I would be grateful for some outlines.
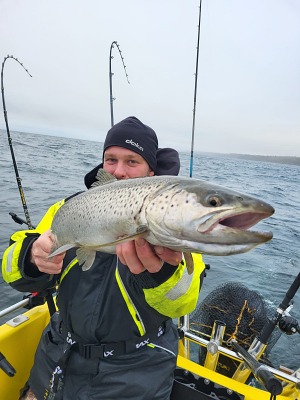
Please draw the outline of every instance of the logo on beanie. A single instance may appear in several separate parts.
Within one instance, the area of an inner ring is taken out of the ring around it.
[[[129,140],[128,138],[125,142],[132,145],[136,147],[141,151],[143,151],[143,147],[142,147],[137,143],[133,141],[132,140],[132,139]]]

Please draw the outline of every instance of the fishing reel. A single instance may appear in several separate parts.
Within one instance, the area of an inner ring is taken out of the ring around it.
[[[291,335],[296,333],[300,333],[300,326],[296,318],[292,317],[289,313],[293,306],[293,304],[290,304],[290,305],[285,311],[279,321],[278,324],[279,329],[284,333],[288,335]]]

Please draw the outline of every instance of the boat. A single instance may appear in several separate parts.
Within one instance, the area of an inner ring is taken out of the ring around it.
[[[300,369],[293,371],[287,368],[278,370],[258,361],[266,346],[259,346],[258,338],[251,348],[253,352],[244,350],[236,341],[232,349],[223,346],[222,340],[225,324],[219,321],[215,321],[210,338],[204,338],[197,334],[189,326],[189,316],[178,319],[179,345],[179,352],[174,377],[174,383],[170,400],[263,400],[275,399],[279,400],[300,399]],[[0,325],[0,400],[17,400],[28,378],[34,359],[34,354],[43,330],[48,323],[50,318],[49,310],[44,298],[29,293],[24,299],[0,312],[0,317],[8,318],[12,314],[12,318]],[[235,360],[239,365],[232,376],[227,376],[217,370],[218,359],[221,354],[224,359]],[[200,365],[190,357],[190,346],[192,342],[194,346],[204,347],[207,352],[204,364]],[[292,299],[291,291],[296,292],[300,284],[300,273],[286,295],[285,302]],[[253,385],[252,379],[248,379],[251,372],[265,385]],[[277,317],[268,323],[274,324]],[[277,313],[282,314],[281,310]]]
[[[176,368],[174,372],[174,382],[170,400],[276,400],[300,400],[300,368],[292,370],[286,367],[276,369],[262,361],[271,333],[291,307],[290,302],[300,286],[300,273],[288,291],[283,301],[272,318],[268,320],[259,336],[255,338],[247,350],[233,339],[229,348],[223,339],[226,325],[224,321],[216,320],[212,322],[210,335],[203,335],[201,331],[195,330],[190,323],[189,316],[184,316],[178,320],[179,348]],[[37,295],[29,294],[24,299],[0,312],[0,318],[7,317],[12,313],[12,318],[0,324],[0,400],[19,400],[21,390],[27,382],[34,359],[34,354],[43,331],[50,319],[49,309],[44,298]],[[26,223],[31,230],[31,223],[11,143],[8,126],[6,109],[3,94],[3,106],[9,142],[26,221],[11,213],[14,220],[19,223]],[[206,355],[202,364],[194,360],[190,353],[191,345],[206,351]],[[194,132],[196,103],[197,73],[200,30],[198,28],[198,36],[193,119],[193,138]],[[236,366],[234,370],[226,373],[218,366],[220,357],[222,357],[222,364],[227,365],[233,360]],[[3,67],[7,58],[12,58],[16,61],[28,72],[19,61],[12,56],[7,56],[2,65],[2,74],[1,87],[4,94],[3,81]],[[113,112],[112,105],[114,99],[111,92],[110,98],[111,110],[111,122],[113,126]],[[190,173],[192,177],[193,159],[193,139],[192,140]],[[294,333],[300,332],[299,324],[295,323],[293,328],[296,329]],[[116,42],[112,42],[111,50],[115,43],[121,55],[120,50]],[[200,29],[201,5],[200,1],[199,24]],[[110,89],[112,76],[110,65]],[[110,52],[110,63],[112,58]]]

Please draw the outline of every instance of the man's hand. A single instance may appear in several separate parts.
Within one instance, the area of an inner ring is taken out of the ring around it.
[[[59,274],[61,271],[64,257],[65,257],[66,252],[48,259],[48,257],[51,251],[53,243],[50,229],[41,235],[33,244],[31,250],[31,256],[30,261],[37,266],[38,270],[41,272],[52,275],[53,274]]]
[[[151,246],[145,239],[136,239],[138,240],[123,243],[116,246],[116,253],[122,263],[128,266],[128,267],[132,273],[137,274],[147,270],[151,273],[159,272],[165,262],[172,265],[176,266],[182,261],[182,252],[174,251],[164,247],[158,246]]]

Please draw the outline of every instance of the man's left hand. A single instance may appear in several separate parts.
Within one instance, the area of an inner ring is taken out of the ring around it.
[[[147,270],[151,273],[155,273],[159,272],[165,262],[172,265],[176,266],[182,261],[182,252],[176,251],[160,246],[152,246],[144,239],[139,239],[132,241],[118,244],[116,248],[116,253],[122,263],[128,266],[128,267],[132,273],[137,274]]]

